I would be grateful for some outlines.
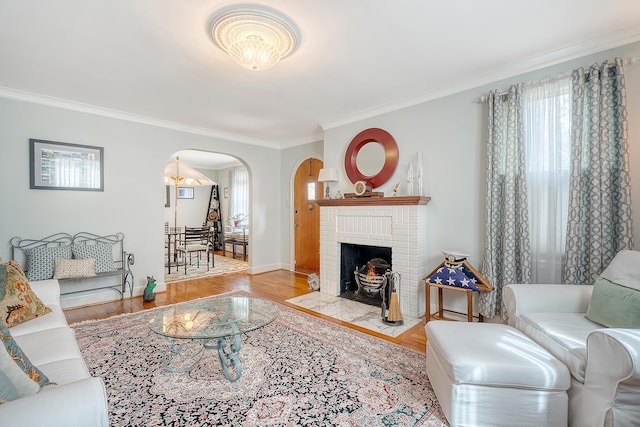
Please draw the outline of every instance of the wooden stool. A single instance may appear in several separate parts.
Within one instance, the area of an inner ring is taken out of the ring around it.
[[[447,289],[459,292],[463,292],[466,293],[467,299],[467,322],[473,322],[473,309],[472,302],[473,290],[466,288],[462,288],[448,285],[425,282],[426,288],[426,308],[425,323],[426,323],[433,319],[450,320],[457,320],[452,318],[448,318],[444,316],[444,311],[454,312],[450,310],[445,310],[443,307],[443,289]],[[432,313],[430,310],[430,287],[438,287],[437,311]],[[479,314],[479,321],[483,322],[483,316]],[[458,313],[461,314],[465,313]]]

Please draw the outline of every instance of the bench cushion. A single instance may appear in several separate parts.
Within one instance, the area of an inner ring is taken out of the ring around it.
[[[11,335],[8,328],[4,327],[0,327],[0,338],[5,350],[23,372],[32,380],[41,386],[50,385],[50,381],[46,375],[36,367],[36,364],[30,360],[28,356],[17,343]]]
[[[584,384],[585,377],[586,353],[586,344],[588,335],[595,330],[603,328],[602,326],[585,318],[585,313],[523,313],[516,319],[516,327],[551,353],[568,367],[573,377]]]
[[[73,329],[69,327],[60,327],[15,337],[15,340],[30,360],[36,365],[40,367],[46,364],[63,360],[78,358],[82,359],[82,355],[75,339],[75,334]]]

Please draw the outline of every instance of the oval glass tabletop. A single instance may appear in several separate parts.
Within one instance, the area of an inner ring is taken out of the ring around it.
[[[273,302],[257,298],[245,297],[217,297],[190,301],[178,304],[158,312],[150,321],[150,327],[153,332],[172,338],[193,339],[206,339],[224,337],[250,331],[261,327],[273,321],[278,315],[277,305]]]

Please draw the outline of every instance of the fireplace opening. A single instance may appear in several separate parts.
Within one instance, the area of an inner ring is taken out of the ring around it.
[[[341,243],[340,270],[340,297],[358,301],[369,305],[380,306],[382,302],[382,297],[380,293],[373,291],[374,287],[367,287],[359,292],[355,274],[356,271],[363,271],[363,267],[366,269],[369,263],[377,267],[374,273],[376,275],[384,274],[386,267],[384,263],[388,264],[388,270],[392,269],[391,263],[392,249],[389,247],[382,247]]]

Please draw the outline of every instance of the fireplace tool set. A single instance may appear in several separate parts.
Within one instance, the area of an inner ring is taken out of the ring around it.
[[[387,324],[394,325],[403,325],[403,319],[400,307],[399,297],[400,283],[400,273],[390,271],[385,274],[386,278],[386,287],[387,291],[383,290],[382,293],[383,302],[381,306],[382,312],[382,321]]]
[[[399,297],[400,285],[400,273],[390,271],[390,265],[384,260],[380,258],[374,258],[359,269],[357,267],[354,273],[356,283],[358,287],[357,292],[367,297],[376,297],[379,295],[382,299],[381,309],[382,321],[387,324],[392,325],[403,325],[403,319],[400,307]]]

